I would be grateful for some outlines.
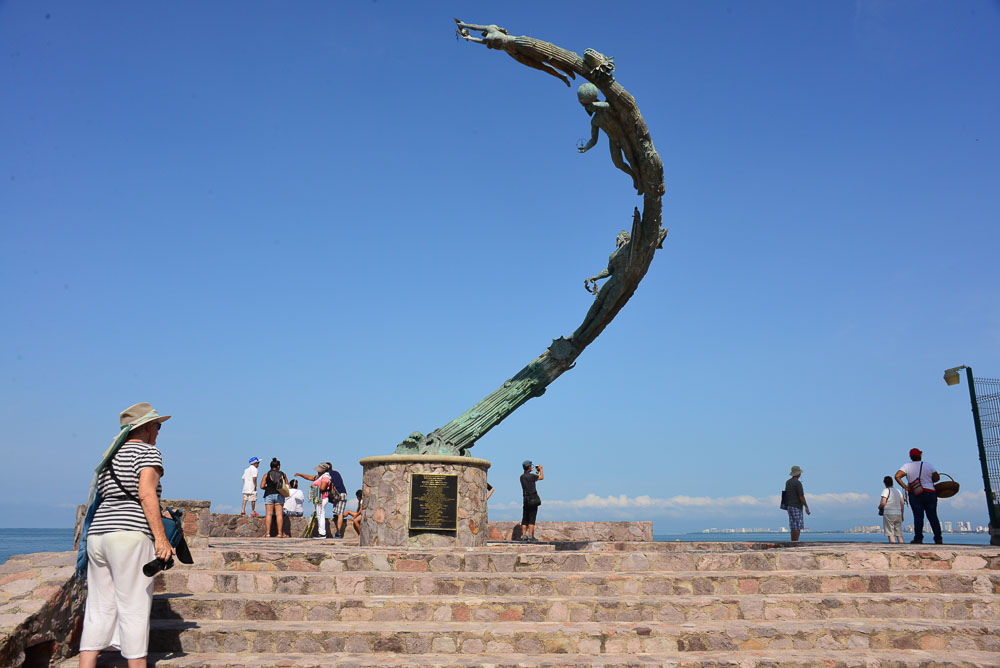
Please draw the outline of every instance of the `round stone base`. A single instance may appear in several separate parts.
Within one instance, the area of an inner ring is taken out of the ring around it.
[[[489,461],[477,458],[436,455],[388,455],[363,458],[359,461],[363,467],[363,502],[360,541],[361,546],[484,546],[488,539],[488,514],[486,500],[487,471],[491,465]],[[415,473],[457,475],[457,531],[410,529],[410,492],[411,476]]]

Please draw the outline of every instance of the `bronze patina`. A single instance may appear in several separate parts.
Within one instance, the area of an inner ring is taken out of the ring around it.
[[[568,337],[558,337],[545,351],[489,395],[449,423],[425,435],[416,431],[396,447],[396,454],[468,455],[475,442],[528,400],[543,394],[547,386],[563,373],[573,367],[576,359],[597,337],[630,299],[648,269],[656,250],[661,248],[667,232],[662,226],[662,197],[665,191],[662,163],[634,99],[616,80],[614,59],[588,48],[583,56],[550,43],[527,36],[513,36],[497,25],[467,24],[455,18],[459,37],[467,41],[484,45],[489,49],[503,51],[522,64],[554,76],[570,86],[570,80],[579,77],[585,80],[577,92],[579,102],[591,117],[592,134],[589,143],[578,148],[582,154],[597,144],[601,130],[607,136],[613,164],[630,177],[636,194],[642,197],[642,210],[634,207],[631,231],[620,231],[606,269],[585,280],[585,288],[596,296],[580,326]],[[596,282],[607,279],[600,288]]]

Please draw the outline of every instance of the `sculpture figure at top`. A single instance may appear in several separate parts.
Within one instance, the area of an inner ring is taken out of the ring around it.
[[[580,103],[591,117],[592,132],[590,141],[585,145],[578,148],[580,153],[585,153],[597,144],[599,137],[599,130],[603,130],[607,136],[612,160],[616,167],[627,174],[632,178],[633,186],[639,195],[643,194],[641,185],[629,164],[635,164],[635,160],[630,154],[629,146],[619,121],[608,102],[598,100],[598,87],[591,83],[585,83],[580,85],[577,92]]]
[[[455,21],[458,26],[458,35],[467,41],[483,44],[490,49],[503,51],[519,62],[527,66],[547,73],[563,81],[567,86],[571,86],[568,78],[559,72],[557,68],[563,71],[571,78],[575,78],[575,73],[560,62],[550,62],[546,58],[527,53],[525,47],[531,47],[536,40],[524,37],[511,37],[506,29],[495,24],[483,25],[462,23],[457,17]],[[483,37],[477,38],[470,35],[470,30],[480,31]]]

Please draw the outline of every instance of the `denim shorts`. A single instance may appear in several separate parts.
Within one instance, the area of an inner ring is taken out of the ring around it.
[[[281,495],[276,493],[274,494],[267,495],[263,498],[266,505],[283,505],[284,501],[284,497]]]

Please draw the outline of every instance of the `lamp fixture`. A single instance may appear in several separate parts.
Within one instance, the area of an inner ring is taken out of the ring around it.
[[[958,371],[963,369],[967,369],[968,367],[964,365],[945,370],[944,375],[944,379],[947,385],[950,386],[960,384],[961,377]]]

